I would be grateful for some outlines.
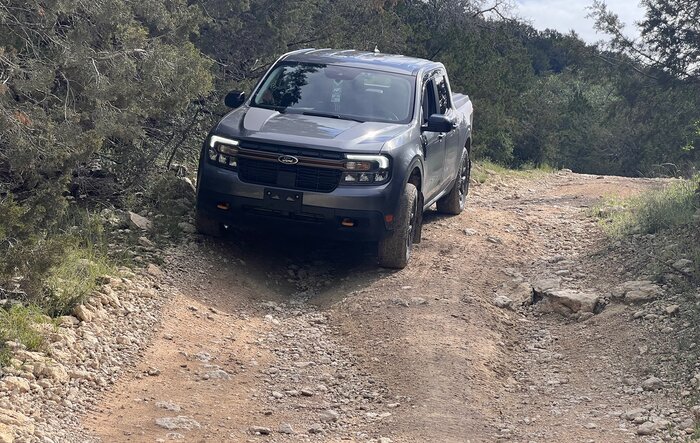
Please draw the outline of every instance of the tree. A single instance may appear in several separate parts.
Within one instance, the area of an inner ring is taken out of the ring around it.
[[[642,40],[638,42],[625,36],[622,31],[623,25],[618,16],[601,0],[596,0],[592,8],[592,15],[596,20],[596,28],[612,36],[610,43],[612,49],[622,51],[644,64],[650,65],[681,79],[700,80],[700,4],[695,0],[643,0],[642,4],[646,10],[645,18],[639,25]]]

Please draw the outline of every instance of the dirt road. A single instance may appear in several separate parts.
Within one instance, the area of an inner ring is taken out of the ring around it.
[[[594,317],[568,318],[532,307],[500,308],[493,303],[499,294],[516,302],[531,295],[530,282],[543,277],[559,277],[567,287],[604,294],[625,278],[626,270],[602,254],[606,241],[588,208],[607,195],[632,195],[659,184],[655,181],[558,173],[531,177],[494,178],[471,191],[468,210],[454,219],[428,212],[423,237],[407,269],[397,272],[377,269],[370,246],[274,236],[233,234],[225,241],[200,240],[167,255],[165,289],[175,294],[163,314],[162,326],[136,369],[125,375],[103,402],[99,412],[84,418],[84,426],[101,441],[288,442],[294,441],[465,442],[519,441],[526,442],[618,442],[662,438],[683,419],[674,387],[648,391],[638,387],[645,378],[663,367],[663,354],[675,352],[663,339],[632,318],[634,307],[612,302]],[[638,425],[647,421],[656,425],[650,436],[639,436]],[[626,420],[625,414],[640,408],[645,419]]]

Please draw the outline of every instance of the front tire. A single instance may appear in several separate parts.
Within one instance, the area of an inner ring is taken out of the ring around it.
[[[218,238],[223,236],[223,228],[222,224],[217,221],[210,218],[203,214],[198,210],[196,210],[195,219],[195,225],[197,232],[203,235],[209,236],[213,237]]]
[[[417,189],[413,184],[407,183],[401,198],[398,212],[395,218],[395,225],[393,230],[383,239],[379,242],[378,261],[381,267],[396,269],[402,269],[406,267],[408,263],[416,233],[420,231],[420,221],[421,219],[419,211],[422,211],[422,207],[419,207],[419,201]]]
[[[457,215],[461,213],[465,207],[469,189],[471,162],[468,151],[465,148],[462,153],[459,171],[453,187],[449,193],[437,201],[437,210],[442,213],[452,215]]]

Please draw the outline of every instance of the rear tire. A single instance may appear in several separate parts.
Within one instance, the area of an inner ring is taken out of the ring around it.
[[[416,237],[416,232],[420,232],[420,222],[421,218],[419,212],[423,210],[418,204],[419,202],[417,188],[412,184],[407,182],[404,192],[401,196],[398,212],[395,217],[395,222],[394,229],[383,239],[379,242],[378,259],[379,265],[386,268],[401,269],[405,268],[408,263],[414,241]]]
[[[453,187],[449,193],[437,201],[437,210],[442,213],[452,215],[457,215],[461,213],[465,207],[469,189],[471,163],[468,150],[464,149],[462,154],[459,171]]]
[[[195,225],[197,232],[203,235],[214,237],[218,238],[223,236],[223,227],[221,223],[208,217],[204,215],[197,209],[195,216]]]

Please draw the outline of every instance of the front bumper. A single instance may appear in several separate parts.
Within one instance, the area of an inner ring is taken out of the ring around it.
[[[314,235],[330,236],[342,239],[376,241],[384,237],[392,228],[392,224],[385,221],[385,216],[393,214],[395,198],[392,198],[394,187],[392,181],[382,186],[339,186],[334,191],[327,193],[292,190],[242,182],[235,171],[220,168],[203,160],[200,171],[197,192],[197,211],[203,215],[227,225],[247,225],[267,227],[271,229],[290,228],[305,230]],[[301,196],[299,203],[284,201],[286,195],[291,200],[297,195]],[[271,199],[269,193],[282,195],[282,199]],[[354,226],[344,226],[343,221],[351,220]]]

